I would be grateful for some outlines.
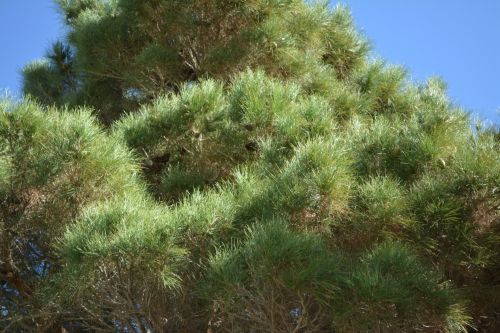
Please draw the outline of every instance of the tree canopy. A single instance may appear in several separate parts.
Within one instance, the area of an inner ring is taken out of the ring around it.
[[[24,100],[0,102],[0,329],[9,332],[394,332],[497,332],[500,326],[497,310],[500,306],[500,135],[498,129],[478,124],[472,128],[470,116],[447,98],[445,82],[435,77],[424,83],[411,82],[405,69],[374,58],[367,40],[357,31],[347,8],[300,0],[56,0],[68,29],[67,38],[52,45],[45,59],[27,64],[23,71]]]

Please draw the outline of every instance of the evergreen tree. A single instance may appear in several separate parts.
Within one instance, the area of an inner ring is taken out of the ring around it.
[[[67,40],[55,43],[45,59],[28,64],[23,71],[25,100],[0,103],[0,329],[9,332],[436,332],[499,331],[500,321],[496,312],[500,306],[500,145],[498,128],[472,127],[470,116],[448,100],[444,83],[436,78],[419,85],[408,81],[405,69],[369,57],[369,44],[356,30],[346,8],[295,0],[56,0],[69,30]]]

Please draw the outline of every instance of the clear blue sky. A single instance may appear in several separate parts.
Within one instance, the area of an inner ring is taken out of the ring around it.
[[[55,4],[50,0],[0,0],[0,93],[6,89],[15,94],[19,93],[21,79],[20,72],[21,68],[29,61],[42,57],[47,49],[59,36],[63,35],[63,22],[58,12]]]
[[[449,94],[454,101],[467,110],[500,125],[500,77],[500,0],[479,0],[475,1],[459,0],[343,0],[342,2],[350,7],[357,25],[372,42],[375,52],[392,63],[404,65],[409,71],[414,80],[423,81],[430,76],[441,76],[448,84]]]
[[[423,82],[427,77],[438,75],[444,78],[448,85],[451,99],[466,109],[498,124],[500,123],[500,116],[497,111],[500,107],[500,0],[480,0],[476,1],[456,0],[343,0],[352,10],[357,25],[372,42],[375,53],[393,63],[406,66],[414,80]],[[19,70],[28,61],[41,57],[50,43],[63,34],[63,24],[51,0],[0,0],[0,91],[7,89],[15,94],[19,92],[20,80]]]

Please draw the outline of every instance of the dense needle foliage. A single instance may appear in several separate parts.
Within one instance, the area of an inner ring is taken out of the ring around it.
[[[465,332],[469,331],[496,332],[500,329],[500,137],[498,129],[471,125],[470,116],[448,100],[444,83],[435,78],[419,84],[409,81],[405,69],[371,58],[367,41],[356,30],[346,8],[300,0],[56,0],[69,30],[66,41],[53,44],[45,59],[28,64],[23,71],[25,100],[0,102],[0,330],[11,332]]]

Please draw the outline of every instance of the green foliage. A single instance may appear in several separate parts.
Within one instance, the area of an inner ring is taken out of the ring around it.
[[[360,189],[360,198],[361,204],[366,211],[366,217],[383,222],[396,220],[405,213],[406,207],[405,199],[398,183],[388,178],[373,178],[362,186]]]
[[[112,194],[124,194],[136,188],[140,188],[137,168],[129,152],[122,144],[103,133],[88,110],[83,109],[70,112],[51,109],[42,110],[36,103],[26,101],[12,106],[11,110],[3,109],[0,118],[0,131],[3,160],[10,161],[9,197],[20,199],[31,207],[30,211],[47,214],[47,218],[57,220],[57,216],[49,217],[56,212],[75,216],[75,211],[71,207],[79,207],[85,202],[103,198]],[[61,207],[51,212],[47,211],[52,204]],[[67,211],[61,208],[66,205],[70,205]],[[58,221],[64,223],[65,219]],[[38,223],[44,223],[43,219]],[[40,210],[34,208],[39,206]]]
[[[337,7],[329,21],[326,30],[328,31],[324,34],[325,42],[325,52],[322,59],[327,63],[332,65],[338,78],[343,79],[347,78],[354,71],[364,64],[365,58],[369,50],[369,46],[366,40],[363,39],[355,29],[350,12],[345,7]]]
[[[68,29],[67,43],[56,42],[43,60],[28,64],[23,72],[24,102],[0,101],[0,331],[206,332],[462,332],[500,327],[494,316],[499,305],[500,239],[499,207],[500,155],[498,129],[478,125],[471,129],[469,116],[447,99],[445,83],[435,78],[423,84],[410,83],[405,69],[370,59],[369,44],[356,29],[346,8],[297,0],[208,1],[124,0],[57,0]]]
[[[31,96],[41,103],[48,105],[54,104],[59,105],[71,102],[75,99],[75,93],[77,86],[77,78],[75,72],[74,56],[70,47],[60,42],[53,43],[52,49],[46,55],[46,59],[32,62],[24,67],[22,72],[24,79],[23,94]]]
[[[382,61],[377,61],[367,65],[358,71],[354,81],[360,92],[366,96],[364,100],[365,108],[369,114],[382,114],[395,113],[402,114],[407,113],[412,106],[410,96],[404,90],[404,81],[406,77],[406,71],[400,67],[391,66],[387,67]]]
[[[216,252],[209,260],[209,270],[200,291],[204,298],[215,300],[214,314],[221,324],[218,328],[224,331],[244,331],[249,328],[260,331],[288,332],[298,328],[308,332],[327,331],[333,329],[341,331],[369,331],[396,332],[419,327],[431,327],[447,329],[451,332],[465,332],[468,318],[460,309],[460,304],[456,303],[457,296],[437,274],[429,272],[410,251],[399,244],[385,243],[362,255],[354,265],[349,265],[341,255],[330,252],[319,237],[307,234],[293,233],[283,221],[271,221],[247,230],[245,241],[241,245],[224,248]],[[332,312],[332,318],[325,316],[324,312]],[[452,322],[454,327],[447,327],[448,322]]]
[[[498,166],[498,146],[491,135],[482,134],[469,142],[469,146],[460,147],[453,158],[443,165],[439,173],[435,172],[426,175],[413,186],[410,195],[410,200],[417,222],[414,226],[418,235],[416,238],[422,241],[426,249],[445,262],[446,267],[451,264],[454,268],[447,267],[457,278],[462,275],[476,277],[481,267],[491,265],[496,251],[486,239],[493,239],[497,227],[498,205],[497,185],[500,178],[500,172]],[[462,266],[459,272],[454,271]]]
[[[69,99],[77,104],[85,103],[100,109],[99,117],[107,124],[119,117],[123,110],[136,110],[140,103],[170,91],[176,91],[186,82],[193,82],[207,76],[217,78],[226,82],[235,74],[247,68],[261,68],[273,76],[282,77],[294,76],[301,78],[326,66],[333,66],[340,77],[344,77],[362,65],[368,49],[367,44],[355,31],[349,13],[341,7],[333,13],[324,5],[311,5],[298,0],[290,1],[225,1],[185,2],[156,0],[144,1],[58,0],[58,4],[69,27],[69,41],[76,51],[76,64],[70,67],[76,72],[79,84],[77,96]],[[45,78],[49,85],[42,91],[35,90],[42,81],[41,74],[34,75],[32,70],[27,70],[24,79],[25,90],[49,104],[56,99],[69,100],[58,91],[57,96],[45,96],[56,81]]]
[[[11,169],[12,167],[8,158],[7,158],[3,156],[0,160],[0,192],[3,196],[4,195],[9,191],[10,177],[12,171]]]
[[[339,322],[352,327],[355,331],[370,331],[395,332],[405,331],[412,328],[440,328],[450,332],[466,332],[468,317],[458,310],[461,306],[455,303],[457,298],[453,291],[449,289],[437,274],[428,271],[413,254],[399,244],[384,243],[362,256],[360,265],[356,267],[349,279],[349,287],[352,294],[350,305],[342,304],[339,310],[343,312]],[[453,327],[447,327],[447,322],[453,323]]]
[[[40,277],[51,275],[63,268],[54,261],[48,267],[49,258],[58,257],[56,246],[65,229],[87,204],[115,195],[123,195],[141,190],[142,187],[137,167],[124,145],[104,134],[88,110],[81,109],[70,112],[63,110],[43,109],[34,102],[25,101],[17,104],[12,102],[3,104],[0,116],[0,146],[2,166],[1,229],[1,240],[2,254],[10,260],[1,262],[2,277],[7,276],[6,281],[19,288],[19,293],[13,296],[13,300],[19,305],[11,310],[20,313],[27,310],[23,306],[30,308],[30,298],[22,299],[21,295],[31,295],[32,289],[38,285]],[[23,276],[24,283],[16,282],[19,276]],[[20,272],[19,267],[28,267]]]
[[[433,158],[434,149],[433,143],[415,122],[396,118],[377,117],[373,120],[372,124],[354,129],[354,136],[357,147],[356,150],[356,168],[360,176],[392,175],[403,181],[410,181],[419,175]]]
[[[323,241],[319,238],[311,235],[293,233],[286,225],[285,221],[274,220],[247,230],[245,240],[241,246],[223,249],[215,253],[209,260],[208,272],[200,291],[204,298],[215,302],[214,315],[220,324],[215,328],[224,331],[242,332],[247,330],[285,332],[301,329],[309,332],[322,330],[329,326],[329,318],[320,312],[327,306],[322,302],[335,294],[337,282],[342,275],[341,270],[342,264],[340,260],[329,254]]]

